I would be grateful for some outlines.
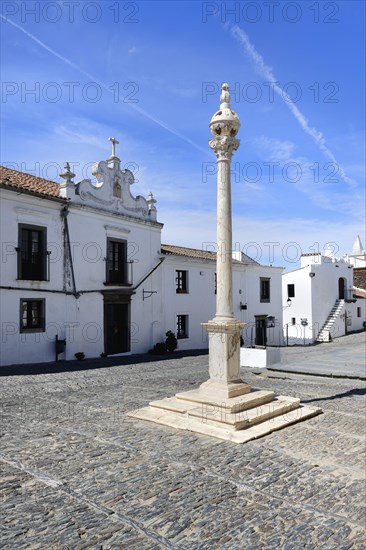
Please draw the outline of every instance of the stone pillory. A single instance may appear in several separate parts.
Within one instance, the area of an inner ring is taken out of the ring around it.
[[[151,402],[149,407],[130,412],[129,416],[238,443],[244,443],[296,422],[320,413],[321,409],[302,406],[299,399],[286,396],[274,396],[274,391],[252,391],[250,386],[241,379],[240,370],[240,332],[246,325],[233,317],[232,278],[232,224],[230,167],[233,154],[239,147],[240,141],[236,137],[240,127],[239,116],[231,109],[230,102],[229,85],[224,83],[220,98],[220,109],[213,116],[209,125],[213,137],[208,141],[217,158],[217,252],[216,256],[217,282],[216,315],[213,319],[201,325],[207,330],[209,338],[209,379],[196,389],[177,394],[173,397]]]

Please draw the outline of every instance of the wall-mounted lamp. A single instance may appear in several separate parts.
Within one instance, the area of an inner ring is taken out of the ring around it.
[[[315,273],[314,272],[310,272],[309,275],[309,277],[313,277],[311,278],[315,277]]]
[[[292,301],[291,298],[288,298],[287,301],[287,307],[290,307],[292,305]]]

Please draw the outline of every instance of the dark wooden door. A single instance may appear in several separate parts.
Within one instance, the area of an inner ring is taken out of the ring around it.
[[[129,324],[129,304],[119,303],[108,303],[104,305],[105,321],[105,350],[108,355],[126,352],[130,351]]]
[[[266,346],[267,340],[267,336],[266,332],[267,324],[266,318],[257,318],[256,321],[256,330],[255,345],[260,346]]]
[[[339,278],[338,285],[339,295],[339,299],[344,299],[345,297],[345,283],[344,278]]]

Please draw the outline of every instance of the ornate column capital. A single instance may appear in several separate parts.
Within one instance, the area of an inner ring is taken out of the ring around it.
[[[240,140],[234,137],[228,136],[226,135],[222,137],[216,137],[210,140],[209,141],[209,145],[211,149],[215,152],[218,161],[230,161],[233,155],[233,152],[238,149],[240,144]]]

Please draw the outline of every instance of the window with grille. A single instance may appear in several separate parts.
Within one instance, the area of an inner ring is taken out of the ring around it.
[[[176,293],[188,293],[188,271],[178,270],[176,270]]]
[[[260,281],[260,302],[270,302],[270,278],[262,278],[261,276]]]
[[[106,270],[106,282],[111,283],[128,284],[127,255],[127,241],[107,239],[107,247]]]
[[[35,226],[31,226],[19,224],[18,246],[17,250],[18,256],[18,279],[23,280],[48,280],[48,258],[47,249],[46,228]]]
[[[20,304],[20,332],[45,332],[45,300],[43,299],[27,300],[29,299],[21,299]]]
[[[177,339],[181,339],[188,338],[188,315],[177,315]]]

